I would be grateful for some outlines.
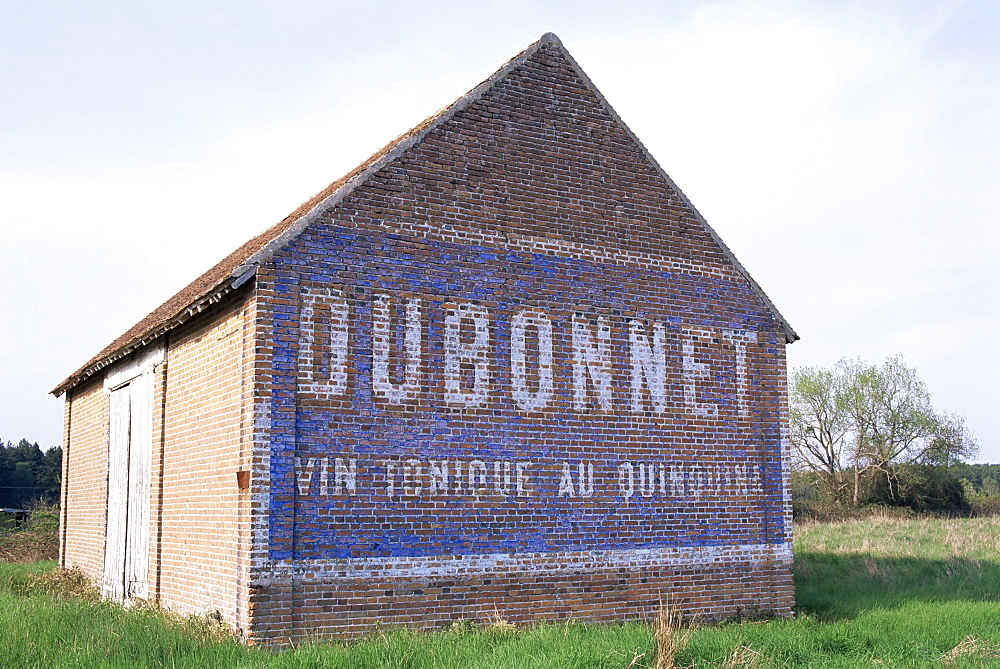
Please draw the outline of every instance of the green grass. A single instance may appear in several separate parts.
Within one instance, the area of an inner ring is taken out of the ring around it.
[[[796,593],[798,614],[794,619],[696,629],[688,648],[677,658],[680,666],[720,666],[733,648],[748,647],[759,654],[753,667],[859,667],[886,666],[909,667],[1000,667],[1000,518],[961,519],[921,518],[916,519],[876,518],[836,523],[808,523],[796,526]],[[941,659],[964,642],[968,653],[947,663]]]
[[[796,527],[796,593],[799,610],[825,620],[851,619],[867,611],[919,604],[942,604],[948,602],[987,603],[1000,608],[1000,517],[972,519],[923,518],[906,520],[881,518],[830,524],[808,523]]]
[[[796,527],[796,587],[799,612],[794,619],[693,626],[687,646],[676,656],[677,667],[1000,667],[1000,519],[872,519],[835,523],[808,523]],[[390,630],[351,644],[312,644],[280,652],[246,647],[226,637],[212,621],[166,615],[156,610],[128,610],[98,601],[71,577],[52,576],[53,562],[0,565],[0,667],[71,667],[452,668],[615,668],[655,666],[655,643],[652,627],[639,624],[596,626],[573,623],[539,625],[525,629],[461,626],[446,632],[426,633]]]

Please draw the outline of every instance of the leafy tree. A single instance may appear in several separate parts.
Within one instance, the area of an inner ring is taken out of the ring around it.
[[[57,503],[61,486],[61,472],[62,450],[59,446],[43,452],[37,444],[22,438],[16,445],[0,441],[0,507],[20,508],[35,500],[47,503]]]
[[[985,496],[1000,496],[1000,489],[997,489],[997,481],[1000,481],[1000,464],[976,464],[958,463],[949,465],[949,469],[955,477],[966,480],[972,491]]]
[[[888,503],[909,507],[917,511],[939,511],[966,514],[971,510],[970,501],[961,481],[953,476],[945,466],[915,465],[901,465],[894,468],[893,489],[888,489],[890,478],[876,479],[872,496]]]
[[[867,364],[858,359],[842,359],[831,369],[806,368],[793,373],[790,401],[790,430],[799,468],[813,472],[824,489],[837,502],[850,501],[857,506],[868,496],[880,502],[921,507],[914,500],[922,495],[947,500],[962,492],[961,484],[942,484],[937,466],[947,466],[975,454],[977,447],[961,416],[934,412],[927,386],[914,369],[907,366],[901,356],[894,356],[879,365]]]
[[[45,504],[58,504],[60,499],[62,458],[63,454],[61,446],[54,446],[44,452],[41,462],[35,468],[36,485],[42,488],[40,497]]]
[[[922,454],[920,459],[923,464],[940,465],[947,467],[960,462],[964,459],[975,455],[978,451],[978,447],[966,425],[964,417],[954,414],[944,413],[938,415],[938,425],[928,450]]]
[[[984,496],[991,497],[1000,497],[1000,486],[995,478],[988,476],[982,479],[982,481],[979,492]]]
[[[913,369],[907,367],[900,356],[887,359],[882,366],[868,365],[856,360],[842,362],[847,381],[846,407],[854,434],[854,502],[859,503],[861,472],[870,471],[886,485],[889,497],[894,498],[892,464],[919,461],[929,447],[938,429],[938,421],[930,402],[930,394],[926,386]]]

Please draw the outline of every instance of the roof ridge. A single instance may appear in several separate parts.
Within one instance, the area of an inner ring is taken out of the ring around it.
[[[782,328],[788,343],[801,339],[756,281],[743,266],[732,251],[711,226],[706,219],[656,160],[638,137],[618,114],[582,68],[554,34],[547,32],[543,39],[550,36],[560,47],[567,61],[620,127],[633,141],[654,169],[678,195],[708,233],[719,246],[724,255],[731,261],[736,269],[748,282],[753,290],[772,313]]]
[[[481,97],[512,70],[521,65],[541,47],[547,44],[557,44],[568,57],[561,42],[554,33],[547,32],[537,41],[509,60],[485,80],[450,104],[442,108],[390,142],[353,170],[302,205],[285,220],[295,219],[290,225],[264,248],[251,256],[231,274],[234,278],[244,275],[251,270],[251,266],[265,262],[326,210],[340,201],[382,168],[408,149],[418,143],[432,130]]]
[[[512,70],[522,64],[540,48],[548,44],[555,44],[568,56],[559,38],[553,32],[546,32],[541,38],[510,59],[477,86],[392,140],[352,170],[300,205],[282,220],[250,239],[179,291],[106,347],[53,389],[50,393],[58,396],[98,371],[156,338],[247,281],[259,266],[293,239],[325,210],[340,201],[386,164],[417,143],[432,130],[481,97]]]

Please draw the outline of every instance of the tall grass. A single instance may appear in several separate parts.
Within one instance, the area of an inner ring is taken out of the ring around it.
[[[27,565],[0,564],[0,667],[97,667],[284,668],[403,669],[425,667],[455,669],[497,667],[599,667],[603,668],[646,667],[655,655],[649,626],[636,623],[605,628],[571,622],[518,629],[500,619],[489,625],[460,624],[445,632],[427,633],[389,629],[355,643],[309,644],[280,652],[244,646],[233,639],[198,632],[206,627],[203,620],[170,616],[151,608],[130,609],[84,597],[59,595],[37,578],[53,568],[51,563]]]
[[[806,523],[797,527],[796,592],[799,609],[826,620],[851,618],[864,611],[890,608],[909,603],[986,602],[1000,608],[1000,517],[954,519],[924,518],[905,520],[875,517],[867,520],[832,524]]]
[[[677,665],[677,658],[679,654],[687,645],[690,639],[690,629],[684,629],[682,615],[668,603],[661,602],[653,621],[654,638],[656,649],[655,662],[652,669],[675,669]]]
[[[517,629],[498,618],[490,625],[463,624],[437,634],[388,629],[352,644],[311,644],[280,652],[242,646],[211,620],[175,617],[153,609],[126,610],[97,600],[71,574],[48,576],[54,563],[0,564],[0,667],[278,667],[399,668],[539,668],[768,667],[1000,667],[1000,519],[919,519],[875,518],[839,523],[806,523],[796,527],[796,586],[799,611],[794,619],[685,626],[664,607],[658,624],[587,625],[570,622]]]
[[[691,666],[722,666],[737,648],[750,648],[758,653],[747,666],[774,667],[852,667],[885,665],[908,667],[1000,666],[1000,518],[959,519],[925,518],[900,519],[886,516],[834,523],[805,523],[796,526],[795,578],[798,615],[794,619],[757,625],[726,625],[695,630],[687,652],[679,658]]]

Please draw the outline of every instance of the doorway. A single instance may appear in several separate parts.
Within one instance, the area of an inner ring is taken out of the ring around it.
[[[153,415],[154,369],[163,359],[162,348],[148,353],[108,374],[105,381],[105,388],[109,394],[109,420],[107,514],[104,569],[102,592],[103,598],[119,601],[148,598],[149,547],[150,539],[150,493]]]

